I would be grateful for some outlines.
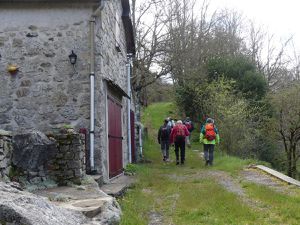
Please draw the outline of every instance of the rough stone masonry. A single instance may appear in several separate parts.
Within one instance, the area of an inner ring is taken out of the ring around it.
[[[7,181],[11,179],[23,183],[40,184],[50,179],[56,182],[57,185],[65,185],[69,182],[80,184],[86,172],[85,159],[85,138],[82,134],[72,133],[66,133],[53,135],[49,138],[43,133],[36,131],[32,131],[24,133],[20,133],[12,136],[9,132],[0,130],[0,178]]]
[[[89,24],[91,16],[95,9],[93,4],[97,1],[78,1],[73,6],[72,1],[31,1],[31,5],[20,1],[2,1],[0,9],[0,100],[0,129],[20,132],[33,129],[46,133],[65,125],[71,125],[77,131],[82,128],[88,129],[90,122],[90,88],[89,67],[90,63]],[[126,73],[126,43],[124,27],[121,20],[122,12],[122,6],[121,1],[105,1],[105,6],[102,15],[96,19],[95,36],[95,121],[95,164],[97,171],[108,176],[107,150],[108,146],[107,140],[106,101],[107,88],[105,80],[111,80],[125,91],[127,86]],[[127,125],[125,100],[122,100],[122,132],[122,136],[127,139],[126,129]],[[77,62],[74,69],[70,63],[68,56],[73,49],[77,56]],[[15,73],[8,73],[7,67],[14,64],[20,69]],[[120,33],[116,38],[116,21],[119,21]],[[119,39],[121,52],[116,50],[116,39]],[[128,161],[127,154],[123,153],[124,162]],[[123,141],[123,149],[126,149],[126,141]]]
[[[12,136],[11,132],[8,132],[0,129],[0,180],[2,179],[6,181],[10,180],[9,179],[9,173],[11,166],[10,166],[12,154],[12,149],[13,151],[12,144]]]

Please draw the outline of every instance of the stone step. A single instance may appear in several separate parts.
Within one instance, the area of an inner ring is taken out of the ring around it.
[[[120,220],[121,212],[119,205],[114,198],[101,191],[98,184],[91,177],[87,177],[83,185],[77,186],[61,186],[42,190],[38,190],[34,192],[37,195],[42,196],[46,199],[51,200],[51,204],[52,203],[58,206],[82,213],[92,221],[98,221],[95,223],[87,223],[90,224],[119,224],[116,222]]]
[[[59,204],[61,207],[73,210],[78,211],[82,213],[86,216],[90,218],[92,218],[96,216],[100,213],[102,212],[102,208],[105,203],[112,200],[110,199],[112,198],[96,198],[98,199],[93,199],[77,200],[73,200],[69,202]]]
[[[262,165],[257,165],[253,166],[253,167],[261,170],[281,180],[288,183],[288,184],[292,184],[297,186],[300,187],[300,181],[294,179],[279,172],[275,170],[274,170]]]
[[[101,186],[100,189],[107,194],[114,197],[119,197],[123,196],[127,188],[129,188],[135,181],[134,177],[122,175],[110,180],[110,182]]]
[[[88,175],[90,176],[94,179],[99,186],[102,186],[103,184],[103,177],[104,176],[100,175],[96,174],[98,175]]]

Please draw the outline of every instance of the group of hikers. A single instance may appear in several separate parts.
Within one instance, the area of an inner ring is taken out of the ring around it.
[[[170,161],[169,152],[170,145],[174,145],[175,147],[176,165],[183,165],[185,162],[185,149],[186,145],[191,148],[191,139],[190,141],[192,131],[195,129],[193,123],[189,117],[187,117],[183,120],[177,120],[176,122],[170,117],[164,120],[164,124],[159,128],[158,133],[158,142],[161,146],[161,150],[163,158],[163,161],[168,162]],[[220,139],[219,133],[217,128],[213,119],[207,117],[204,124],[201,126],[199,139],[201,144],[203,142],[204,149],[204,153],[205,165],[213,165],[214,146],[219,143]]]

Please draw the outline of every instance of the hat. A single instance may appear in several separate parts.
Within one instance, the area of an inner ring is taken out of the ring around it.
[[[214,123],[214,120],[211,118],[207,118],[206,121],[206,123]]]
[[[183,121],[179,120],[175,123],[180,124],[182,124],[182,122]]]

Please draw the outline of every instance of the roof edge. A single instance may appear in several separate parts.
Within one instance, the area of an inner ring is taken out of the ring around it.
[[[100,4],[100,0],[0,0],[0,5],[3,4],[11,4],[15,3],[22,4],[35,4],[33,3],[38,4],[72,4],[72,5],[76,4],[80,5],[79,4],[85,5],[88,4],[90,5],[97,6]]]
[[[133,30],[133,26],[130,13],[130,7],[129,0],[121,0],[122,4],[123,11],[122,14],[122,20],[125,30],[126,43],[127,49],[127,53],[131,53],[131,54],[135,55],[135,43]]]
[[[118,93],[122,96],[126,97],[126,98],[130,99],[130,96],[117,84],[112,80],[111,80],[107,78],[103,78],[107,83],[109,87],[116,91]]]

